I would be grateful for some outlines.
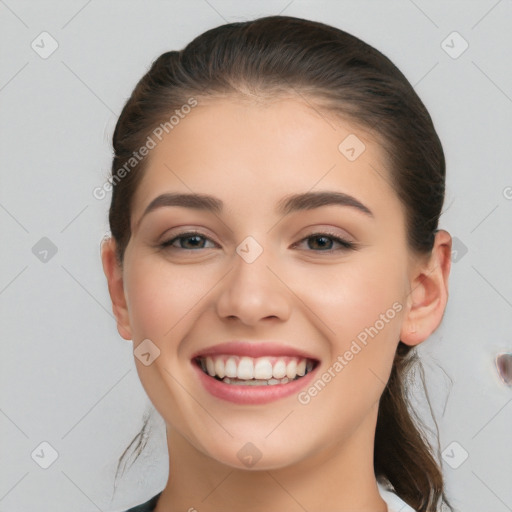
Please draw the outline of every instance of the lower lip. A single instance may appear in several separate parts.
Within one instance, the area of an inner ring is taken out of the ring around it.
[[[315,373],[316,368],[301,378],[285,384],[265,385],[261,386],[243,385],[234,385],[225,383],[204,373],[198,365],[192,362],[193,367],[198,374],[200,381],[208,392],[212,395],[218,398],[238,404],[263,404],[278,400],[294,394],[298,394],[301,389],[309,385]]]

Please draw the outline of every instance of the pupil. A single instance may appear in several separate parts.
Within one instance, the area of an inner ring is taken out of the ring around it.
[[[195,236],[190,236],[184,239],[185,245],[189,245],[193,247],[197,247],[201,245],[201,237],[197,235],[193,235]],[[191,240],[195,240],[195,242],[189,243]]]
[[[318,237],[313,237],[314,242],[313,245],[316,243],[317,246],[322,249],[330,248],[325,246],[327,246],[332,242],[328,237],[322,236],[316,236]]]

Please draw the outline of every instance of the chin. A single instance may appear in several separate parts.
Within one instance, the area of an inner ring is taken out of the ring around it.
[[[275,443],[267,441],[263,442],[255,441],[249,441],[243,442],[239,440],[233,440],[229,443],[219,447],[218,441],[212,440],[213,447],[204,451],[210,458],[219,463],[234,469],[248,471],[264,471],[282,469],[292,465],[299,461],[297,451],[290,448],[284,450],[282,442]]]

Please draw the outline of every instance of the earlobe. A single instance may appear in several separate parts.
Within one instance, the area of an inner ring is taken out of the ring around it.
[[[122,270],[116,256],[116,246],[114,238],[110,237],[103,240],[101,244],[101,256],[103,268],[108,284],[108,288],[112,303],[112,310],[115,316],[117,323],[117,328],[120,335],[127,340],[131,340],[132,336],[126,299],[124,293],[124,288]]]
[[[448,280],[451,267],[451,250],[452,240],[450,234],[442,229],[436,232],[435,242],[430,258],[424,263],[418,264],[411,280],[411,288],[406,301],[407,305],[401,332],[400,340],[407,345],[414,346],[424,341],[435,331],[442,321],[448,298]]]

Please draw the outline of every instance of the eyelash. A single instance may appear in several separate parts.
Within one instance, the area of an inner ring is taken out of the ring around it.
[[[337,249],[315,250],[312,249],[313,252],[328,253],[333,253],[339,251],[355,250],[358,247],[356,243],[346,240],[328,232],[316,232],[309,235],[293,245],[292,247],[295,247],[301,243],[313,238],[319,238],[324,237],[340,244],[342,247]],[[200,247],[197,249],[186,249],[179,247],[173,247],[172,244],[178,240],[190,238],[196,236],[215,243],[210,238],[199,232],[190,231],[182,233],[160,244],[159,247],[166,250],[174,250],[193,251],[204,248]]]

